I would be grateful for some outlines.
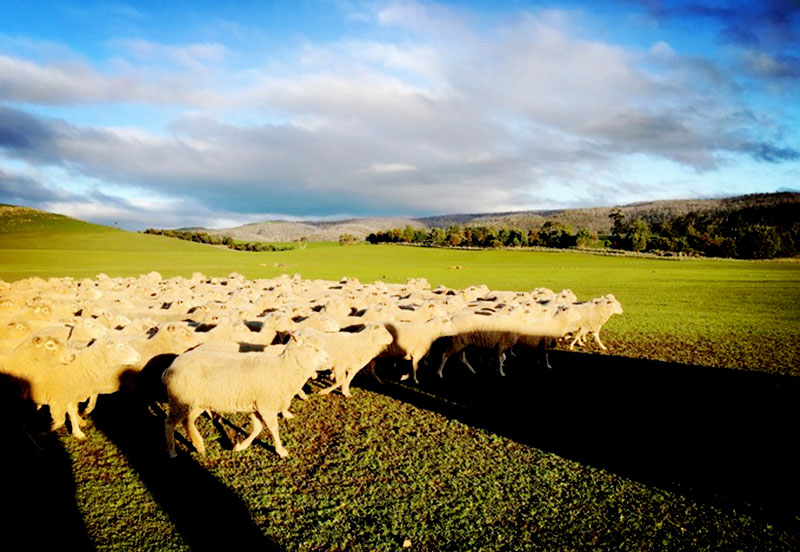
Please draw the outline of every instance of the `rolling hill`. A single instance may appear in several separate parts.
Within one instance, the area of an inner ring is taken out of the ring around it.
[[[781,192],[770,194],[757,194],[718,199],[664,200],[609,207],[595,207],[565,210],[551,210],[472,214],[454,214],[417,218],[362,218],[332,221],[268,221],[224,229],[193,229],[246,241],[285,242],[296,241],[303,237],[310,241],[336,241],[340,235],[351,234],[362,239],[371,233],[394,228],[410,227],[429,229],[435,227],[446,228],[452,224],[479,226],[514,227],[526,230],[539,227],[548,220],[568,224],[577,230],[582,227],[601,234],[610,233],[612,226],[611,213],[619,210],[627,219],[642,218],[650,224],[691,213],[712,212],[734,212],[749,210],[771,218],[791,216],[800,211],[800,192]]]

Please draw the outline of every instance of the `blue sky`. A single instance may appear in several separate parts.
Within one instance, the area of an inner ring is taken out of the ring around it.
[[[293,2],[58,2],[0,0],[0,202],[25,205],[126,228],[197,226],[225,227],[261,220],[484,212],[611,205],[658,199],[714,197],[800,188],[800,5],[795,1],[739,2],[684,1],[546,2],[297,1]]]

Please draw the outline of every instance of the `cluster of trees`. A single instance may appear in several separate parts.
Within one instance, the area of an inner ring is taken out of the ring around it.
[[[610,235],[602,236],[583,227],[575,231],[571,225],[547,220],[540,228],[524,231],[517,228],[501,228],[453,225],[446,229],[436,227],[429,230],[407,226],[369,234],[365,240],[370,243],[407,243],[428,246],[493,248],[505,247],[536,246],[556,248],[605,248],[670,255],[699,255],[748,259],[761,259],[796,256],[800,250],[800,224],[794,215],[775,218],[755,214],[746,210],[716,210],[671,217],[636,218],[629,220],[619,211],[612,213],[613,225]]]
[[[634,251],[664,252],[746,259],[764,259],[796,256],[800,247],[800,223],[789,219],[760,216],[748,210],[732,211],[719,210],[692,213],[648,222],[640,217],[629,221],[618,212],[612,213],[613,227],[610,242],[611,247]]]
[[[403,229],[396,228],[369,234],[365,240],[371,244],[383,243],[409,243],[430,246],[467,247],[490,248],[530,246],[538,246],[562,248],[571,247],[585,247],[595,244],[598,239],[598,235],[584,228],[575,233],[570,225],[548,221],[539,229],[527,231],[516,228],[497,228],[485,226],[467,226],[453,225],[446,229],[435,227],[429,230],[407,226]]]
[[[338,238],[339,245],[352,245],[357,243],[360,241],[358,237],[352,234],[346,233],[345,234],[341,234]]]
[[[222,245],[235,250],[248,251],[268,252],[273,251],[284,251],[294,249],[290,246],[278,246],[261,242],[245,242],[235,240],[228,236],[211,235],[205,232],[197,232],[177,230],[170,230],[148,229],[143,233],[166,236],[195,242],[213,245]]]

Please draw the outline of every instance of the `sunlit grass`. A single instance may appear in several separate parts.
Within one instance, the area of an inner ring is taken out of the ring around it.
[[[266,433],[242,454],[230,452],[230,438],[239,438],[227,424],[222,433],[205,417],[197,421],[208,445],[208,457],[198,457],[184,442],[179,459],[170,463],[164,451],[162,419],[133,413],[116,397],[102,397],[83,443],[60,430],[56,444],[65,448],[74,485],[74,502],[90,542],[98,550],[185,550],[209,547],[208,534],[224,536],[234,543],[248,527],[287,550],[400,550],[405,542],[416,550],[797,550],[797,519],[775,523],[766,516],[710,504],[526,445],[498,433],[365,389],[356,389],[353,398],[312,396],[308,402],[293,402],[296,419],[279,423],[290,458],[278,458]],[[236,271],[251,279],[298,273],[307,278],[357,277],[362,281],[402,282],[413,276],[456,288],[483,283],[494,289],[572,288],[582,299],[614,292],[626,311],[610,320],[602,332],[612,354],[664,360],[798,374],[800,263],[614,258],[568,252],[468,251],[392,246],[309,244],[305,249],[266,253],[237,252],[168,238],[119,231],[46,215],[37,220],[0,220],[0,278],[11,281],[32,276],[130,276],[157,270],[165,277],[188,276],[197,271],[216,278]],[[244,414],[226,417],[239,428],[247,424]],[[547,418],[522,422],[547,425]]]

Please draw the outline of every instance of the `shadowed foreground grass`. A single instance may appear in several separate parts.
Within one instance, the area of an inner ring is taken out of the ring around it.
[[[315,396],[292,404],[296,419],[279,423],[290,458],[279,459],[266,432],[246,451],[234,454],[230,449],[248,423],[245,415],[230,415],[219,426],[202,416],[197,422],[209,448],[207,457],[198,457],[184,439],[179,446],[179,458],[169,462],[164,451],[162,418],[136,412],[121,394],[102,398],[84,444],[61,432],[57,445],[63,446],[72,464],[74,499],[87,538],[98,549],[205,550],[223,541],[284,550],[400,550],[407,539],[413,550],[797,550],[800,545],[800,508],[793,498],[800,489],[795,468],[800,458],[790,450],[793,406],[800,397],[794,378],[703,368],[699,380],[689,366],[628,365],[612,358],[563,353],[553,355],[554,371],[534,366],[528,356],[510,361],[507,379],[484,367],[476,377],[452,361],[442,381],[426,370],[420,387],[388,383],[381,386],[361,374],[353,398]],[[684,379],[699,383],[687,390]],[[380,373],[392,377],[390,366]]]

